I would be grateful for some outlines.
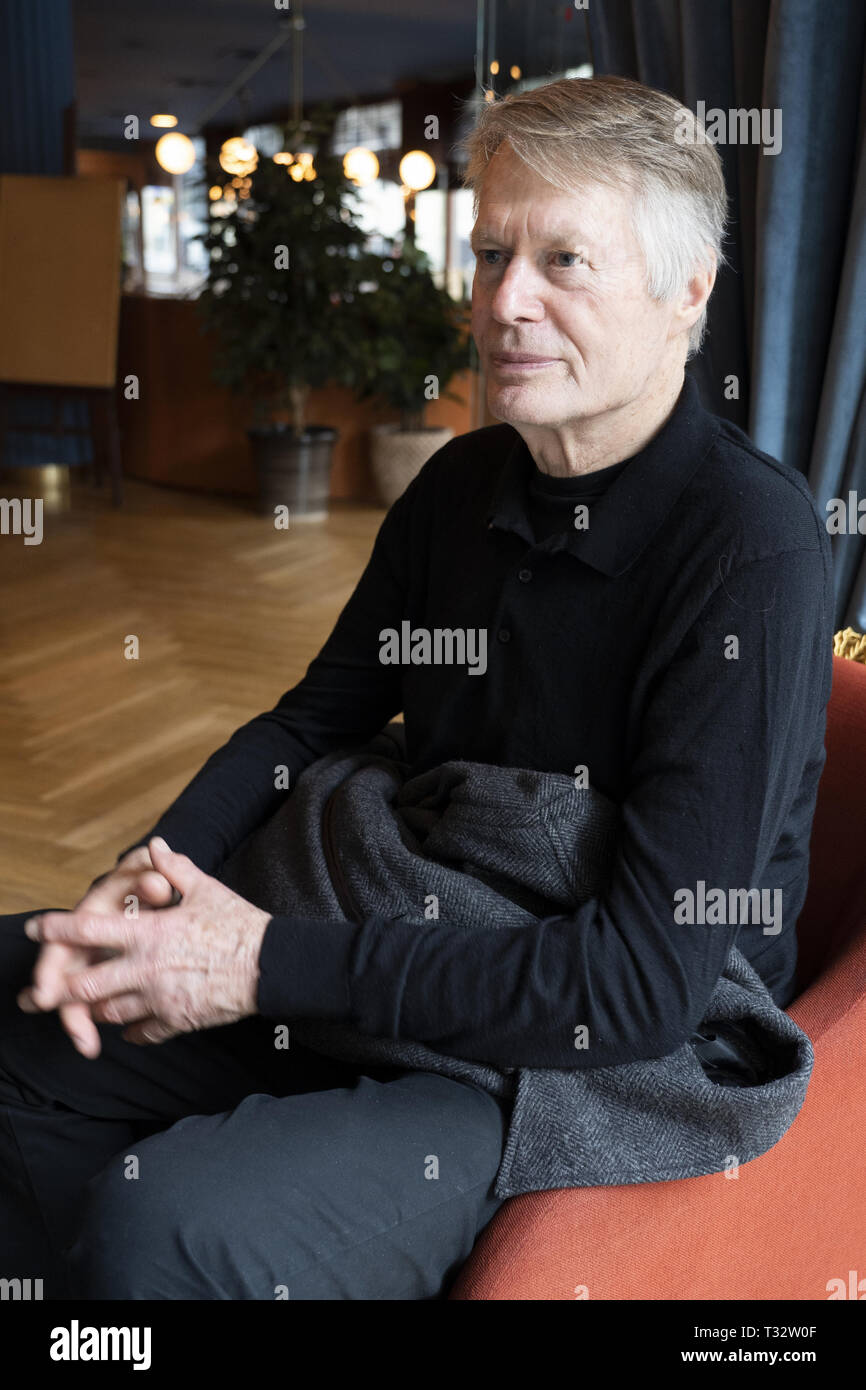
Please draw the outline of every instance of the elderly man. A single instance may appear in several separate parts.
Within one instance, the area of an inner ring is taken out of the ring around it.
[[[831,674],[832,589],[827,534],[800,473],[758,451],[740,430],[704,410],[685,362],[699,348],[722,245],[726,200],[719,158],[710,143],[682,140],[683,111],[672,98],[622,79],[561,80],[487,106],[470,138],[467,180],[475,191],[473,326],[496,423],[440,448],[386,515],[359,583],[304,679],[215,753],[151,831],[69,911],[7,918],[5,981],[11,992],[0,1047],[8,1270],[86,1298],[440,1299],[499,1203],[492,1188],[510,1124],[510,1100],[434,1072],[350,1067],[274,1041],[280,1019],[346,1019],[368,1034],[407,1038],[498,1067],[602,1066],[668,1055],[692,1035],[735,939],[783,1008],[795,994],[796,922],[803,900]],[[403,709],[409,762],[419,772],[450,758],[582,775],[622,807],[615,871],[602,895],[532,928],[469,933],[434,921],[425,929],[381,918],[323,924],[259,911],[217,879],[226,857],[281,804],[274,768],[297,774],[320,756],[376,732]],[[487,633],[484,669],[382,658],[383,633],[413,629]],[[782,914],[758,923],[681,917],[682,893],[755,887],[781,892]],[[574,1023],[586,1026],[593,1046],[574,1051]],[[136,920],[122,912],[129,893],[148,907]]]

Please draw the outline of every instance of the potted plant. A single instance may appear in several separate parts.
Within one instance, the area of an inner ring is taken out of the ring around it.
[[[327,514],[333,446],[339,432],[330,425],[308,423],[307,406],[310,390],[334,381],[351,387],[356,380],[358,343],[353,299],[360,277],[366,235],[357,223],[352,200],[357,198],[355,186],[343,173],[341,160],[326,153],[333,120],[328,107],[322,106],[297,128],[286,128],[285,149],[294,156],[290,164],[263,157],[229,205],[223,203],[203,241],[211,260],[206,285],[199,302],[205,326],[218,336],[217,380],[248,397],[253,411],[248,432],[257,474],[259,511],[270,512],[280,503],[288,506],[293,519],[320,519]],[[230,177],[219,169],[218,182],[231,188]]]
[[[428,256],[408,240],[387,242],[385,255],[366,253],[364,259],[364,292],[353,301],[359,317],[359,334],[364,347],[356,389],[360,398],[373,396],[387,402],[399,415],[398,422],[374,426],[371,432],[371,466],[381,501],[388,507],[418,472],[426,460],[454,435],[451,428],[424,424],[426,401],[442,396],[463,403],[463,397],[446,390],[454,375],[470,366],[470,345],[467,308],[435,284]]]

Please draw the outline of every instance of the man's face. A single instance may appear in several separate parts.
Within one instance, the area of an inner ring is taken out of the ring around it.
[[[673,319],[673,305],[652,302],[643,286],[644,260],[629,223],[630,193],[595,183],[574,193],[562,194],[524,165],[504,142],[488,164],[471,239],[477,261],[472,294],[472,330],[486,376],[488,408],[494,417],[515,425],[559,426],[616,408],[644,395],[669,374],[675,359],[685,360],[686,339]],[[505,360],[498,354],[545,359],[534,363]]]

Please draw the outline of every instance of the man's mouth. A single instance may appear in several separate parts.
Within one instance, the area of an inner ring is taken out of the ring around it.
[[[529,354],[511,353],[499,353],[491,355],[491,365],[496,371],[509,373],[536,370],[551,365],[559,359]]]

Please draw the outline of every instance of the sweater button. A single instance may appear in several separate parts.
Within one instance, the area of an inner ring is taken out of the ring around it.
[[[506,627],[499,630],[497,635],[500,642],[508,642],[511,636],[510,632]]]
[[[527,583],[531,581],[533,575],[531,570],[527,568],[522,568],[518,573],[518,577],[521,582]]]

